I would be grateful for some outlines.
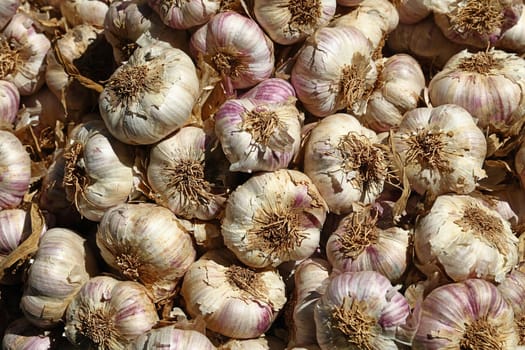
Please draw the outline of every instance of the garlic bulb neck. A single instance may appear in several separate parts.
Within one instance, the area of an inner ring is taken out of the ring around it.
[[[272,135],[275,129],[281,129],[285,126],[280,121],[276,112],[262,109],[256,110],[247,111],[243,124],[244,130],[250,133],[255,142],[268,146]]]
[[[322,15],[321,0],[299,0],[297,1],[290,1],[288,8],[290,12],[291,16],[288,24],[291,31],[307,31],[311,27],[316,26],[318,22]]]
[[[466,326],[463,336],[459,343],[460,349],[471,350],[487,348],[498,350],[503,350],[504,348],[501,344],[498,328],[493,324],[487,321],[486,317],[475,320],[475,321]]]
[[[423,165],[423,167],[445,172],[452,170],[448,161],[449,155],[447,149],[447,135],[443,132],[439,130],[432,130],[424,129],[410,135],[406,141],[408,148],[406,158],[410,161],[416,161]]]
[[[110,349],[110,344],[109,340],[113,338],[118,337],[118,333],[116,332],[114,322],[112,318],[109,318],[105,315],[87,310],[81,319],[78,331],[80,333],[88,338],[101,349]]]

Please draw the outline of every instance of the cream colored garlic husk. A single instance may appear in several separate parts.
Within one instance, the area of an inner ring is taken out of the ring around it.
[[[51,228],[45,232],[41,238],[38,250],[30,267],[21,300],[20,307],[27,319],[35,326],[46,329],[52,328],[60,324],[67,307],[81,288],[91,277],[97,273],[97,267],[95,257],[86,244],[86,240],[74,231],[64,228]]]
[[[438,272],[456,282],[470,278],[480,278],[492,281],[500,282],[518,261],[518,240],[507,221],[496,211],[487,207],[481,200],[469,195],[439,195],[435,201],[429,213],[418,220],[415,227],[414,236],[414,244],[418,268],[428,276]]]
[[[423,4],[421,0],[399,0],[397,1],[393,1],[396,7],[399,17],[399,22],[405,24],[414,24],[421,21],[425,18],[431,13],[430,9]]]
[[[412,343],[412,350],[468,349],[517,349],[519,337],[514,321],[514,314],[511,306],[507,304],[501,294],[493,284],[479,279],[469,279],[464,282],[447,284],[431,291],[425,298],[420,306],[420,317],[418,330]]]
[[[60,3],[60,9],[61,13],[67,21],[69,25],[74,26],[82,24],[87,24],[92,25],[98,28],[103,28],[105,17],[108,11],[108,3],[102,0],[62,0]]]
[[[137,282],[129,281],[120,281],[110,276],[97,276],[92,278],[86,283],[72,301],[67,309],[65,316],[65,335],[71,343],[78,345],[86,341],[99,350],[120,350],[129,349],[129,344],[138,337],[152,328],[159,320],[155,305],[149,298],[146,288]]]
[[[420,194],[428,193],[436,195],[452,192],[460,194],[467,194],[475,190],[479,180],[486,177],[485,171],[482,167],[487,151],[487,143],[484,135],[468,111],[458,105],[447,104],[432,108],[417,108],[406,113],[398,128],[393,134],[392,142],[394,151],[399,157],[398,172],[407,176],[411,188]]]
[[[127,145],[120,143],[111,136],[101,120],[94,120],[79,124],[70,132],[68,144],[65,149],[64,156],[66,160],[63,184],[68,198],[77,208],[81,215],[93,221],[99,221],[107,208],[126,202],[133,189],[134,180],[132,167],[134,163],[133,150]]]
[[[0,5],[0,30],[10,21],[12,17],[17,11],[20,5],[21,0],[4,0]]]
[[[148,3],[159,15],[163,22],[171,28],[180,29],[187,29],[205,24],[215,14],[222,10],[223,4],[226,1],[214,0],[187,0],[183,1],[161,0],[149,0]]]
[[[381,67],[376,86],[370,96],[365,114],[361,118],[362,122],[369,127],[377,132],[389,131],[393,127],[398,126],[406,112],[416,108],[420,102],[422,93],[426,85],[424,74],[419,64],[412,56],[405,54],[395,54],[387,58],[380,59],[375,63]]]
[[[204,220],[210,220],[216,218],[223,209],[226,198],[221,183],[211,181],[208,170],[213,166],[224,164],[224,171],[227,171],[227,165],[225,160],[213,165],[210,155],[213,144],[213,137],[200,128],[191,126],[181,128],[176,134],[163,140],[151,148],[147,173],[148,181],[155,193],[155,199],[157,203],[168,208],[177,215],[189,219],[196,218]]]
[[[109,130],[116,138],[125,143],[132,144],[151,144],[159,141],[182,126],[188,120],[199,93],[199,82],[194,64],[188,56],[182,50],[171,47],[168,43],[158,41],[136,49],[130,59],[113,73],[99,97],[99,107],[101,115]]]
[[[162,327],[153,329],[139,336],[132,344],[129,349],[132,350],[164,350],[167,348],[171,350],[187,350],[191,349],[200,350],[215,350],[217,349],[209,339],[203,334],[195,330],[185,329],[177,329],[175,324]]]
[[[291,81],[296,91],[298,98],[309,112],[318,117],[324,117],[342,109],[347,109],[357,114],[362,114],[366,109],[367,98],[375,83],[377,76],[377,70],[371,56],[373,50],[368,39],[357,29],[353,27],[323,27],[314,33],[303,45],[298,55],[291,74]]]
[[[96,242],[104,261],[126,279],[143,283],[151,293],[155,302],[161,301],[173,296],[178,282],[195,259],[196,254],[191,237],[176,217],[170,210],[152,203],[139,203],[135,204],[122,204],[107,209],[99,224],[96,236]]]
[[[352,209],[352,204],[357,202],[370,203],[374,201],[383,190],[387,174],[387,159],[382,149],[378,147],[379,140],[375,132],[365,127],[351,114],[337,113],[329,116],[321,120],[312,130],[306,142],[304,153],[304,171],[315,185],[327,203],[330,211],[336,214],[342,214],[349,213]]]
[[[274,172],[264,172],[256,174],[234,190],[230,195],[227,201],[221,229],[225,245],[246,265],[257,268],[277,266],[286,261],[303,259],[312,255],[319,245],[320,231],[325,220],[328,209],[325,202],[312,182],[306,175],[296,170],[281,169]]]
[[[202,317],[206,323],[206,328],[223,335],[239,339],[248,339],[260,336],[269,329],[286,302],[285,285],[277,270],[270,268],[258,270],[253,270],[239,263],[229,251],[225,250],[209,250],[193,264],[184,276],[181,292],[185,302],[187,312],[193,317]]]
[[[286,101],[281,103],[271,103],[259,100],[242,98],[243,99],[231,99],[223,103],[215,115],[215,132],[223,150],[230,163],[229,171],[253,172],[258,171],[272,171],[287,168],[290,163],[299,151],[301,142],[301,129],[305,115],[295,106],[296,98],[290,98]]]
[[[31,177],[31,160],[29,154],[19,139],[15,135],[8,131],[4,130],[0,130],[0,167],[1,171],[0,180],[0,209],[13,208],[17,207],[22,201],[25,194],[29,188]]]
[[[275,1],[255,0],[253,7],[254,14],[260,26],[266,31],[273,41],[283,45],[289,45],[303,40],[310,35],[317,29],[327,24],[332,18],[336,10],[336,0],[305,0],[295,1],[281,0]]]
[[[427,87],[431,101],[434,106],[445,104],[456,104],[466,109],[474,117],[478,120],[478,126],[482,128],[502,123],[509,125],[519,120],[525,112],[525,60],[517,55],[500,50],[491,50],[474,53],[464,50],[451,58],[439,73],[434,76]]]

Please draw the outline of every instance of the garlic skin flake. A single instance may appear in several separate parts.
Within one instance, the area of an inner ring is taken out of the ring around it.
[[[212,250],[207,252],[193,264],[184,276],[181,292],[185,302],[187,312],[193,317],[202,316],[208,329],[223,335],[234,338],[243,339],[255,338],[267,331],[286,302],[285,285],[277,270],[273,269],[255,270],[242,266],[229,251],[225,250]]]
[[[352,209],[352,204],[358,201],[367,204],[373,202],[382,192],[387,173],[387,160],[381,148],[377,146],[379,140],[375,132],[365,127],[351,114],[337,113],[324,118],[315,126],[306,142],[304,153],[304,171],[312,180],[327,203],[332,213],[339,214],[349,213]]]
[[[17,206],[21,203],[24,196],[29,187],[31,175],[31,159],[25,148],[17,137],[9,131],[0,130],[0,169],[2,169],[0,176],[0,209],[13,208]]]
[[[149,299],[147,290],[140,283],[129,281],[120,281],[108,276],[96,276],[89,280],[81,289],[72,301],[67,309],[65,316],[65,335],[72,344],[79,345],[88,341],[98,349],[103,350],[121,350],[128,349],[130,343],[138,337],[152,328],[159,320],[154,303]]]
[[[99,107],[101,115],[109,130],[116,138],[125,143],[138,145],[151,144],[159,141],[182,126],[190,116],[193,106],[197,99],[199,92],[199,82],[194,64],[188,55],[179,49],[171,47],[168,43],[156,41],[142,47],[137,48],[127,62],[122,65],[113,73],[99,97]]]
[[[177,329],[175,325],[152,329],[138,337],[129,348],[131,350],[186,350],[190,349],[203,350],[215,350],[217,349],[209,339],[203,334],[195,330],[181,329]]]
[[[291,98],[283,103],[268,103],[263,101],[251,99],[229,99],[219,109],[215,115],[215,131],[225,155],[231,163],[229,170],[246,172],[261,171],[273,171],[287,167],[299,150],[301,139],[301,127],[305,116],[295,106],[295,99]]]
[[[421,308],[421,314],[418,329],[412,344],[412,350],[465,349],[492,349],[513,350],[517,348],[519,338],[514,321],[514,314],[512,309],[505,301],[494,285],[486,281],[478,279],[469,279],[463,282],[448,284],[434,289],[423,301]]]
[[[397,329],[404,324],[409,315],[410,307],[405,298],[391,284],[389,280],[378,272],[366,271],[362,272],[348,272],[333,276],[330,280],[325,293],[317,303],[314,316],[317,332],[317,340],[321,350],[342,349],[398,350],[398,346],[395,341]]]
[[[325,202],[309,178],[304,174],[295,170],[282,169],[274,172],[265,172],[256,174],[234,190],[228,198],[222,223],[221,230],[225,245],[246,265],[257,268],[272,266],[277,266],[286,261],[303,259],[312,255],[319,245],[320,231],[325,220],[328,209]]]
[[[400,172],[404,172],[408,178],[411,188],[421,195],[427,192],[436,195],[452,192],[460,194],[467,194],[474,191],[479,180],[486,177],[485,171],[482,167],[487,151],[487,143],[484,135],[468,111],[457,105],[447,104],[431,108],[417,108],[406,113],[398,128],[393,134],[393,150],[399,154],[401,164],[397,165]]]
[[[437,197],[429,213],[417,221],[414,234],[414,244],[418,268],[429,276],[439,270],[454,281],[459,281],[475,277],[500,282],[518,261],[518,240],[512,231],[509,222],[501,217],[499,213],[489,208],[479,199],[465,195],[443,195]]]

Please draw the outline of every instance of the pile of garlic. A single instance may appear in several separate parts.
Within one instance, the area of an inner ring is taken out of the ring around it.
[[[524,250],[525,196],[525,5],[522,0],[182,0],[4,0],[0,2],[0,337],[3,349],[267,349],[272,350],[393,349],[525,349],[525,254]]]

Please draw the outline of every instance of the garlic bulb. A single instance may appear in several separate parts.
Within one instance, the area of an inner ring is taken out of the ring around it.
[[[270,77],[274,67],[274,50],[273,43],[264,33],[255,21],[232,11],[226,11],[213,16],[207,24],[196,31],[192,36],[190,45],[195,57],[202,53],[204,58],[225,80],[226,85],[236,89],[249,88]]]
[[[327,209],[326,204],[310,179],[304,174],[295,170],[282,169],[274,172],[265,172],[256,174],[234,190],[229,197],[227,201],[221,228],[225,245],[244,263],[249,266],[259,268],[270,266],[277,266],[283,262],[293,260],[300,260],[308,257],[314,253],[318,246],[320,237],[320,232],[326,217]]]
[[[387,173],[387,163],[386,156],[378,145],[379,141],[375,132],[362,126],[356,118],[349,114],[339,113],[324,118],[314,127],[306,141],[304,159],[304,171],[310,178],[326,201],[331,212],[338,214],[350,213],[352,204],[359,201],[366,204],[374,201],[382,191]]]
[[[0,169],[2,169],[0,177],[0,209],[13,208],[17,206],[21,203],[24,196],[29,187],[31,174],[31,160],[25,148],[16,136],[8,131],[0,130]]]
[[[254,339],[231,339],[226,342],[220,346],[219,350],[284,350],[285,346],[282,341],[278,338],[274,336],[266,336],[264,335]]]
[[[132,350],[163,350],[167,349],[172,350],[185,350],[189,349],[208,350],[213,350],[217,349],[205,335],[197,331],[193,330],[177,329],[176,326],[164,326],[164,327],[152,329],[138,337],[133,343],[129,349]]]
[[[207,252],[194,263],[190,267],[184,277],[181,291],[188,313],[193,317],[201,316],[204,320],[208,329],[226,336],[241,339],[260,337],[269,328],[286,302],[284,281],[275,269],[253,270],[243,266],[226,250],[212,250]]]
[[[39,248],[33,262],[29,270],[24,292],[21,300],[20,307],[29,321],[38,327],[45,328],[52,328],[60,323],[66,309],[73,298],[84,284],[97,272],[96,260],[86,245],[86,240],[73,231],[63,228],[53,228],[46,231],[41,238]]]
[[[9,324],[2,339],[2,350],[45,350],[52,349],[52,344],[54,344],[54,340],[49,332],[36,328],[25,318],[20,318]]]
[[[518,342],[518,335],[514,323],[514,315],[512,309],[505,301],[495,286],[488,282],[477,279],[470,279],[463,282],[444,285],[433,290],[423,301],[421,308],[421,318],[411,349],[418,350],[459,349],[516,349]]]
[[[82,24],[86,24],[94,26],[98,28],[102,28],[106,14],[108,10],[108,4],[103,0],[62,0],[60,3],[60,11],[70,26],[76,26]]]
[[[397,1],[393,1],[399,15],[399,22],[405,24],[414,24],[421,21],[431,13],[429,8],[423,4],[421,0],[399,0]]]
[[[318,344],[322,350],[340,349],[398,350],[395,342],[397,329],[404,324],[409,314],[410,308],[405,298],[392,286],[387,278],[376,272],[367,271],[363,272],[348,272],[333,276],[330,281],[325,293],[317,303],[314,318],[316,324]]]
[[[276,103],[280,103],[285,102],[290,100],[290,98],[295,97],[295,91],[292,85],[288,81],[281,78],[269,78],[264,80],[256,85],[240,96],[240,98],[245,99],[251,98],[249,99],[261,100],[267,102]]]
[[[224,161],[214,164],[210,155],[213,144],[213,137],[206,134],[203,129],[191,126],[187,126],[179,130],[176,134],[165,139],[151,148],[147,174],[149,184],[155,192],[155,199],[157,203],[168,208],[177,215],[190,219],[195,218],[206,220],[214,219],[222,211],[225,200],[224,185],[210,175],[213,166],[222,164],[226,171],[227,166]]]
[[[0,30],[10,21],[12,17],[17,11],[20,5],[20,0],[6,0],[1,2],[0,5]]]
[[[213,0],[186,0],[182,1],[164,0],[149,0],[149,4],[155,9],[164,23],[169,26],[176,29],[186,29],[204,24],[214,15],[223,9],[224,6],[227,1]]]
[[[387,58],[381,59],[375,63],[381,67],[375,88],[368,101],[366,112],[361,118],[364,124],[377,132],[389,131],[393,126],[398,126],[403,117],[404,113],[417,107],[423,90],[426,86],[425,77],[419,63],[412,57],[406,54],[395,54]]]
[[[429,213],[417,221],[414,234],[414,243],[418,269],[429,275],[439,270],[454,281],[459,281],[475,277],[500,282],[517,262],[518,258],[517,238],[512,231],[509,223],[496,211],[487,207],[481,200],[474,197],[463,195],[441,195],[435,200]]]
[[[4,80],[0,80],[0,128],[11,127],[15,120],[19,108],[20,100],[20,95],[18,90],[16,86],[12,83],[8,81]]]
[[[47,53],[51,46],[49,39],[43,34],[37,33],[32,19],[21,12],[14,15],[9,23],[4,29],[0,36],[0,55],[2,59],[0,66],[0,80],[6,80],[11,82],[18,88],[20,95],[29,95],[37,91],[44,84],[45,62],[45,58]]]
[[[225,155],[230,162],[230,171],[241,171],[245,172],[260,171],[273,171],[279,169],[286,168],[299,150],[301,139],[301,128],[304,116],[295,106],[295,98],[291,98],[287,101],[282,103],[270,103],[263,101],[251,99],[229,99],[219,109],[215,115],[215,132],[220,142]]]
[[[514,314],[514,320],[517,326],[518,335],[519,335],[518,349],[525,349],[525,329],[524,325],[525,317],[525,309],[523,304],[523,300],[525,297],[525,273],[518,269],[514,269],[497,287],[499,292],[513,310]]]
[[[451,58],[439,73],[434,76],[430,82],[428,88],[431,101],[434,106],[445,104],[456,104],[466,109],[473,117],[477,118],[479,127],[484,128],[490,125],[501,123],[511,124],[520,119],[525,111],[525,105],[523,101],[525,77],[525,60],[517,55],[498,50],[483,51],[475,53],[463,50]]]
[[[100,222],[96,236],[96,242],[103,258],[108,265],[117,271],[127,279],[143,283],[152,294],[155,302],[171,297],[175,292],[177,283],[195,259],[196,254],[191,237],[182,226],[175,215],[167,209],[151,203],[139,203],[137,204],[120,204],[106,210]]]
[[[87,341],[98,349],[103,350],[119,350],[128,349],[130,343],[138,337],[152,328],[159,321],[154,303],[149,299],[147,291],[140,283],[129,281],[119,281],[109,276],[96,276],[86,282],[72,301],[67,309],[65,316],[65,335],[71,343],[78,345]]]
[[[90,220],[99,221],[106,209],[126,201],[133,190],[133,173],[132,168],[134,160],[132,150],[127,146],[117,141],[111,136],[101,120],[94,120],[79,124],[71,131],[68,144],[64,152],[65,164],[65,170],[63,184],[69,201],[73,202],[81,214]]]
[[[373,87],[377,76],[377,71],[371,56],[372,49],[368,40],[358,29],[351,27],[323,27],[309,37],[299,52],[291,74],[291,81],[296,91],[298,98],[309,112],[318,117],[324,117],[345,108],[362,115],[366,107],[367,96]]]
[[[146,46],[137,48],[127,62],[119,67],[112,75],[106,84],[99,98],[99,107],[101,115],[108,129],[116,138],[125,143],[132,144],[151,144],[157,142],[182,126],[190,116],[193,106],[197,99],[199,92],[199,83],[195,66],[188,55],[164,42],[158,41]]]
[[[506,51],[512,51],[521,54],[525,51],[525,4],[519,4],[519,13],[521,14],[516,24],[506,31],[503,34],[496,43],[494,47],[500,48]]]
[[[253,12],[259,24],[274,41],[283,45],[289,45],[301,41],[310,35],[317,29],[325,25],[331,20],[335,13],[337,4],[335,0],[318,0],[314,1],[308,0],[297,1],[291,2],[287,0],[270,1],[260,0],[255,0],[253,6]]]
[[[420,194],[427,192],[436,195],[451,192],[466,194],[472,192],[476,187],[478,180],[487,176],[482,168],[487,150],[487,144],[483,132],[478,128],[469,112],[459,106],[452,104],[446,104],[433,108],[419,108],[406,112],[398,128],[394,133],[392,141],[394,151],[398,153],[400,160],[398,171],[406,175],[413,190]]]
[[[378,214],[373,212],[369,206],[355,209],[341,220],[336,230],[330,235],[326,244],[326,251],[327,257],[334,271],[340,272],[367,271],[377,271],[393,282],[398,282],[408,266],[409,244],[411,233],[407,230],[394,226],[385,229],[378,227]]]

